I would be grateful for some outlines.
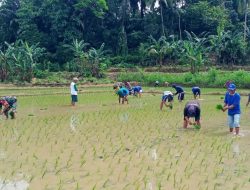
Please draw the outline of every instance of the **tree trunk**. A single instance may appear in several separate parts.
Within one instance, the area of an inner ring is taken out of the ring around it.
[[[162,36],[165,36],[165,31],[164,24],[163,11],[162,4],[160,1],[160,5],[161,17],[161,24],[162,32]]]
[[[181,18],[179,13],[177,10],[178,18],[178,23],[179,33],[180,37],[179,35],[180,39],[181,40],[182,40],[182,36],[181,27]]]
[[[247,21],[248,7],[248,3],[246,3],[245,15],[244,22],[244,41],[246,41],[246,37],[247,27]]]

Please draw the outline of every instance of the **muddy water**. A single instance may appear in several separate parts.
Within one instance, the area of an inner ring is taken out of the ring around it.
[[[191,189],[200,190],[209,189],[228,190],[232,189],[246,190],[250,189],[250,164],[248,160],[250,153],[250,134],[249,119],[250,111],[244,107],[241,122],[241,135],[237,137],[229,133],[226,124],[226,114],[215,110],[216,104],[220,103],[220,96],[203,96],[201,101],[202,109],[202,130],[195,130],[191,128],[186,130],[182,130],[182,115],[184,103],[174,102],[174,107],[172,111],[165,107],[159,112],[160,95],[153,96],[147,93],[140,99],[130,96],[129,105],[118,105],[116,97],[108,93],[99,93],[95,95],[85,94],[80,96],[78,105],[74,108],[68,106],[70,97],[64,96],[25,97],[19,98],[18,116],[16,120],[2,120],[0,130],[1,139],[0,144],[0,188],[5,190],[12,189],[22,190],[31,189],[41,190],[68,189],[140,189],[149,190],[162,189],[166,190]],[[243,97],[243,102],[247,100]]]

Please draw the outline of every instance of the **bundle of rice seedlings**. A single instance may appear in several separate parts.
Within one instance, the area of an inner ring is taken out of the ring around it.
[[[220,104],[216,105],[216,107],[217,110],[222,110],[223,108],[224,107]]]
[[[196,129],[200,129],[202,127],[199,125],[195,124],[194,127]]]

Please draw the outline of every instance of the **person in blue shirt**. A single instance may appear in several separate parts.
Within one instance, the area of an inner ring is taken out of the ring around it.
[[[142,87],[140,86],[134,86],[132,89],[133,94],[134,96],[138,96],[141,97],[142,93]]]
[[[197,86],[196,86],[192,88],[193,96],[194,94],[194,99],[198,98],[197,97],[198,95],[200,99],[201,92],[200,88]]]
[[[185,93],[182,87],[180,86],[172,85],[172,86],[176,91],[177,92],[173,95],[177,95],[178,93],[178,98],[179,102],[183,102],[181,101],[184,100],[184,95]]]
[[[241,115],[240,102],[241,98],[239,94],[236,92],[236,88],[235,84],[231,83],[228,87],[228,91],[225,95],[223,111],[224,113],[227,109],[228,111],[228,119],[229,129],[232,134],[233,131],[235,127],[236,136],[237,135],[239,134],[240,124],[240,113]]]
[[[118,97],[119,103],[120,105],[121,101],[123,105],[125,101],[126,101],[128,105],[128,98],[127,98],[129,94],[129,90],[124,87],[119,88],[121,87],[118,86],[116,85],[114,86],[115,92],[118,96],[119,98]]]

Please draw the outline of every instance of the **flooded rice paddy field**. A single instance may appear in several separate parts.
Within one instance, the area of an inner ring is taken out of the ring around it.
[[[182,130],[183,109],[185,102],[179,103],[175,98],[173,111],[164,107],[162,113],[159,109],[161,94],[145,93],[141,99],[129,96],[129,105],[119,105],[117,98],[112,91],[95,93],[84,91],[79,96],[79,102],[75,108],[69,106],[70,100],[67,89],[61,89],[62,94],[57,95],[53,94],[58,89],[45,89],[47,95],[42,95],[44,91],[38,88],[27,91],[19,89],[16,93],[23,96],[18,97],[18,114],[16,120],[6,120],[1,116],[0,137],[0,189],[5,190],[15,189],[20,190],[32,189],[39,190],[72,189],[97,190],[101,189],[114,190],[161,190],[217,190],[250,190],[250,164],[249,160],[250,154],[250,108],[244,108],[248,97],[242,97],[241,133],[239,138],[229,134],[226,119],[226,113],[214,109],[218,103],[222,103],[221,96],[209,95],[203,95],[201,100],[202,116],[202,130],[195,130],[191,128],[186,130]],[[24,96],[25,93],[41,94],[37,96]],[[193,98],[191,94],[186,96],[186,100]],[[10,91],[15,95],[15,90]],[[205,91],[217,91],[211,89]],[[7,93],[1,90],[1,94]]]

